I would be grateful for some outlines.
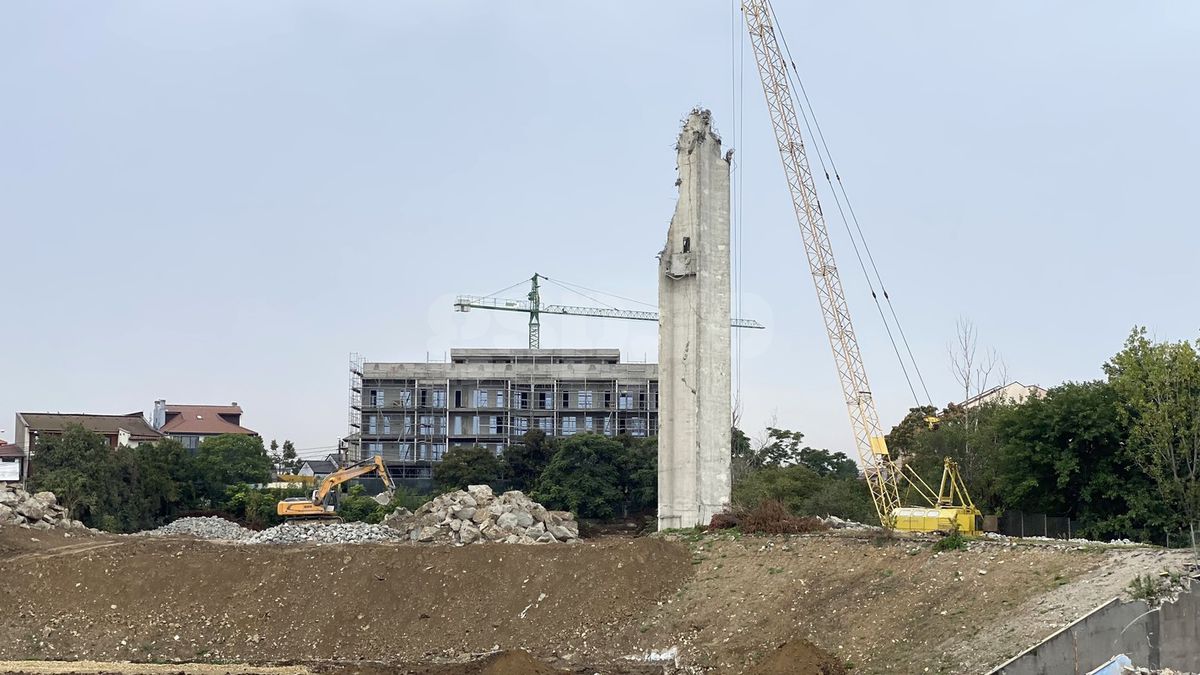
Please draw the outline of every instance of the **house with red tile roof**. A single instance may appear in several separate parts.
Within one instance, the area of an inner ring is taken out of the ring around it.
[[[161,398],[155,402],[154,413],[154,425],[157,430],[167,437],[180,441],[187,449],[195,450],[204,438],[226,434],[258,436],[257,432],[241,426],[242,408],[235,402],[225,405],[169,404]]]

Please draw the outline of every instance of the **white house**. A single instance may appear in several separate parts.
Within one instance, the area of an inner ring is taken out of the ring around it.
[[[1015,381],[1008,384],[996,386],[966,400],[959,404],[962,408],[970,408],[976,407],[986,403],[1017,404],[1023,403],[1032,397],[1042,399],[1049,393],[1046,389],[1036,385],[1025,385]]]

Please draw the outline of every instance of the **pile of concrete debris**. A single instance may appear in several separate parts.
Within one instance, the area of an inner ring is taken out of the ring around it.
[[[0,487],[0,524],[13,524],[32,529],[45,530],[54,528],[65,529],[88,529],[82,522],[70,518],[66,509],[59,505],[55,494],[47,491],[31,494],[16,486]]]
[[[329,522],[284,523],[258,532],[219,517],[185,517],[157,529],[140,533],[146,536],[186,536],[205,540],[237,542],[243,544],[296,544],[305,543],[328,544],[347,544],[405,540],[407,536],[390,527],[356,522],[347,523]]]
[[[187,536],[207,540],[217,540],[240,541],[250,537],[254,532],[236,523],[217,516],[207,517],[183,517],[157,529],[138,533],[147,536]]]
[[[306,543],[329,544],[352,544],[395,541],[406,539],[404,534],[386,526],[361,522],[331,523],[309,523],[286,523],[257,532],[252,533],[241,541],[247,544],[297,544]]]
[[[578,525],[573,514],[566,511],[551,511],[519,491],[508,491],[497,497],[488,485],[470,485],[466,491],[460,490],[444,494],[424,504],[414,513],[402,508],[385,518],[384,524],[404,533],[414,542],[459,544],[498,542],[514,544],[559,543],[577,543],[579,539]]]
[[[819,519],[831,529],[839,530],[866,531],[880,529],[879,527],[868,525],[854,521],[840,518],[835,516],[830,515]]]

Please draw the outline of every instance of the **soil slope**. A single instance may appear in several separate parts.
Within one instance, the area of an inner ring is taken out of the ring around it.
[[[93,536],[65,538],[59,533],[0,528],[0,658],[239,662],[253,664],[303,663],[332,672],[483,673],[525,668],[528,672],[652,673],[676,662],[690,673],[811,673],[981,673],[1124,589],[1134,575],[1179,565],[1187,555],[1144,549],[1125,550],[977,542],[968,550],[934,554],[929,541],[830,535],[747,537],[725,534],[688,541],[614,538],[581,545],[448,547],[403,545],[243,546],[189,540]]]

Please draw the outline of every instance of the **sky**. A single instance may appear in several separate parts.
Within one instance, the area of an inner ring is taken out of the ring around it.
[[[709,108],[726,147],[735,148],[737,303],[768,330],[741,333],[734,365],[741,426],[757,437],[768,424],[802,431],[811,445],[853,453],[851,432],[744,29],[730,0],[578,3],[548,2],[54,2],[15,0],[0,4],[0,278],[6,318],[0,339],[0,436],[12,442],[15,411],[148,412],[157,398],[179,403],[241,403],[246,426],[319,457],[346,433],[349,354],[376,361],[443,359],[453,347],[524,347],[524,316],[497,312],[453,312],[455,294],[488,294],[537,274],[632,300],[654,303],[658,253],[676,200],[674,144],[682,118],[696,105]],[[779,21],[861,225],[935,404],[963,399],[947,351],[961,319],[974,322],[980,346],[1003,356],[1009,380],[1046,385],[1095,378],[1135,324],[1169,340],[1197,337],[1196,157],[1200,156],[1200,5],[1191,2],[1025,1],[987,5],[952,2],[777,2]],[[828,223],[883,425],[892,425],[914,404],[840,220]],[[543,347],[619,348],[629,360],[656,360],[654,324],[547,316]],[[543,292],[545,302],[597,304],[552,285]],[[593,299],[624,308],[641,306],[589,291]]]

